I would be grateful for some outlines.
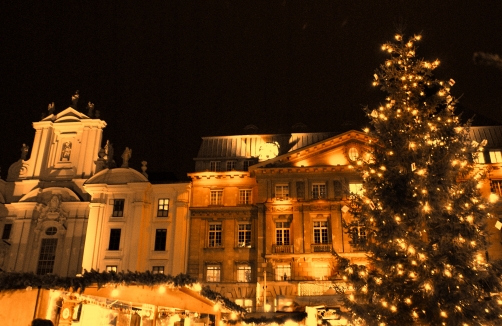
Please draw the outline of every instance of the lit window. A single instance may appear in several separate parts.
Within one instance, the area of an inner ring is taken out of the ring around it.
[[[289,186],[285,184],[275,185],[275,195],[276,199],[283,200],[289,199]]]
[[[472,153],[473,161],[476,163],[481,164],[485,164],[486,162],[485,163],[484,153],[482,152],[474,152],[476,153]]]
[[[156,229],[155,241],[154,248],[155,251],[165,251],[166,249],[167,229]]]
[[[249,167],[249,166],[253,165],[253,161],[251,160],[245,160],[243,163],[243,169],[244,171],[248,171]]]
[[[106,271],[109,272],[117,272],[117,265],[107,265],[106,267]]]
[[[211,161],[210,164],[210,171],[216,172],[220,171],[221,167],[221,161]]]
[[[164,266],[153,266],[152,269],[152,273],[155,274],[164,274]]]
[[[315,199],[322,199],[326,198],[326,187],[325,183],[316,183],[312,184],[312,198]]]
[[[9,240],[10,238],[12,228],[12,224],[5,224],[4,227],[2,234],[2,240]]]
[[[211,190],[210,193],[210,205],[222,205],[222,197],[223,191],[221,190]]]
[[[363,184],[361,183],[350,183],[349,186],[349,190],[350,194],[355,195],[362,195],[363,193]]]
[[[54,272],[53,271],[56,254],[57,245],[58,239],[56,238],[50,238],[48,239],[42,239],[37,269],[37,275],[43,275]]]
[[[314,263],[313,268],[314,266],[314,278],[318,280],[327,280],[331,275],[329,263]]]
[[[288,222],[276,222],[276,245],[289,245],[290,243],[290,223]]]
[[[115,199],[114,201],[113,208],[113,212],[112,216],[115,217],[123,217],[124,205],[125,200],[123,199]]]
[[[206,281],[209,282],[220,282],[221,276],[221,266],[219,265],[207,265],[206,272]]]
[[[222,245],[222,227],[221,223],[213,223],[209,225],[209,235],[208,239],[209,239],[208,243],[208,247],[221,247]]]
[[[251,266],[247,265],[238,265],[237,268],[237,282],[251,282]]]
[[[168,216],[169,208],[169,199],[165,198],[158,200],[158,207],[157,216],[160,217],[166,217]]]
[[[275,280],[277,281],[290,280],[291,278],[291,266],[288,264],[280,264],[276,266],[275,271]]]
[[[249,312],[252,312],[253,306],[253,300],[251,299],[235,299],[235,303],[240,306],[244,308]]]
[[[122,229],[111,229],[110,232],[110,236],[108,250],[119,250],[120,246],[121,230]]]
[[[361,225],[358,225],[352,228],[352,244],[356,247],[362,245],[364,245],[366,242],[367,236],[365,228]]]
[[[232,171],[236,169],[236,161],[227,161],[226,164],[226,171]]]
[[[251,197],[252,191],[249,189],[245,189],[243,190],[239,190],[239,204],[244,205],[251,204]]]
[[[245,224],[239,224],[238,227],[238,246],[241,247],[250,247],[251,245],[251,224],[247,223]]]
[[[314,243],[318,244],[323,243],[329,243],[328,232],[328,221],[315,221],[313,222],[314,226]]]
[[[490,162],[493,163],[502,163],[502,152],[500,151],[491,151],[489,152],[490,158]]]

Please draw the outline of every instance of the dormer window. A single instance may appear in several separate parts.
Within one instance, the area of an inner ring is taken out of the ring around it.
[[[210,164],[210,171],[215,172],[219,172],[221,169],[221,161],[211,161]]]

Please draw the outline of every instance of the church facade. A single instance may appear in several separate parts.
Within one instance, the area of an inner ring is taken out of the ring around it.
[[[102,134],[106,124],[103,120],[86,115],[70,107],[57,114],[49,110],[49,115],[38,122],[34,122],[35,136],[31,149],[24,143],[21,152],[21,158],[9,168],[7,180],[0,180],[0,228],[2,238],[0,244],[0,270],[12,272],[32,272],[40,275],[52,273],[62,276],[74,276],[86,270],[115,271],[129,270],[177,275],[186,269],[187,232],[190,183],[150,183],[145,171],[139,172],[127,166],[132,150],[125,148],[122,165],[117,168],[113,158],[113,148],[110,142],[103,143]]]

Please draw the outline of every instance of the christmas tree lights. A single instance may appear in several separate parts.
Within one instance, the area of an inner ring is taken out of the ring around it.
[[[456,101],[449,92],[455,82],[451,79],[447,82],[435,79],[432,72],[440,65],[440,60],[428,61],[417,59],[415,43],[421,39],[420,34],[407,39],[399,33],[394,41],[381,46],[389,57],[374,74],[373,85],[386,93],[385,103],[374,109],[365,109],[372,127],[364,130],[372,139],[370,159],[362,160],[356,165],[364,180],[364,194],[354,197],[350,206],[354,219],[346,223],[347,231],[352,237],[352,241],[367,251],[368,265],[354,265],[339,257],[348,286],[345,301],[353,316],[352,322],[368,325],[473,325],[502,324],[502,300],[499,295],[502,285],[500,277],[502,270],[500,263],[488,259],[486,252],[488,245],[485,223],[489,215],[490,204],[480,195],[479,184],[485,174],[474,165],[472,157],[484,146],[469,140],[470,122],[462,124],[454,111]],[[358,238],[359,231],[362,226],[366,236]]]

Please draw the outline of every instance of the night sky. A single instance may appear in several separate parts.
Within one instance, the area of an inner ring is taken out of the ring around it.
[[[391,39],[400,25],[408,35],[422,32],[423,40],[419,43],[418,56],[430,60],[441,60],[436,76],[457,81],[451,92],[461,99],[458,111],[469,117],[476,114],[474,124],[502,123],[502,0],[460,1],[456,0],[428,1],[271,1],[155,1],[91,1],[70,7],[34,1],[28,6],[22,1],[2,6],[1,28],[2,78],[0,121],[0,164],[4,179],[11,163],[19,159],[22,142],[32,146],[34,134],[31,122],[40,120],[50,102],[55,102],[57,113],[71,105],[71,94],[80,90],[79,112],[87,113],[86,104],[91,100],[107,124],[103,141],[110,140],[114,145],[116,162],[121,165],[120,156],[126,146],[133,149],[130,166],[139,170],[143,160],[148,161],[148,171],[171,171],[182,177],[192,170],[202,136],[244,134],[244,126],[256,124],[259,133],[287,133],[295,123],[304,123],[312,132],[337,131],[361,128],[367,121],[362,112],[364,106],[376,107],[386,95],[371,86],[374,70],[387,58],[380,45]],[[480,57],[496,60],[473,60],[475,52]]]

